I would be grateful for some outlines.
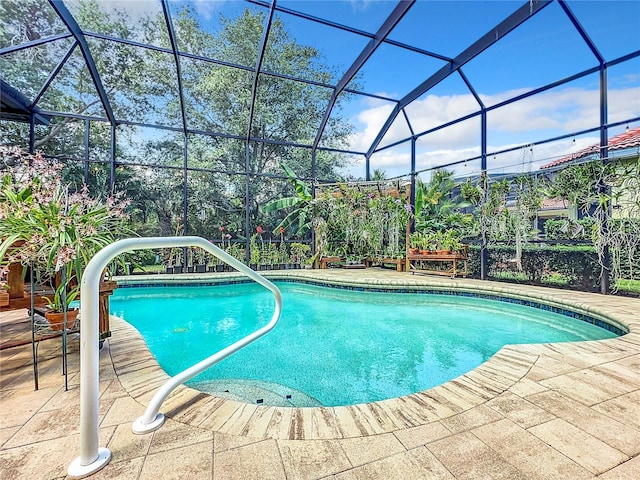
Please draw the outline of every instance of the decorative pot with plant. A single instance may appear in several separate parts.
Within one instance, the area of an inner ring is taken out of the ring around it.
[[[416,231],[411,233],[409,239],[409,254],[415,255],[420,254],[421,250],[425,250],[426,248],[424,240],[424,236],[422,232]]]
[[[441,252],[446,253],[458,252],[462,248],[462,244],[460,235],[454,230],[450,229],[440,233],[439,241],[439,245]]]
[[[75,325],[79,311],[77,308],[72,308],[71,305],[79,296],[80,290],[79,286],[68,287],[71,282],[62,282],[55,290],[52,296],[42,296],[46,303],[47,308],[45,315],[51,329],[57,331],[65,328],[65,314],[66,316],[66,328],[69,329]]]
[[[38,153],[34,155],[23,153],[19,147],[0,147],[0,154],[6,165],[12,165],[4,172],[0,186],[0,259],[30,265],[37,280],[51,279],[54,291],[58,293],[58,288],[66,288],[71,297],[78,295],[69,289],[69,282],[63,282],[63,287],[55,282],[58,273],[65,267],[66,278],[79,284],[85,266],[98,251],[115,241],[118,235],[127,232],[124,222],[127,217],[124,210],[128,204],[115,197],[107,198],[105,202],[90,197],[87,186],[78,191],[71,191],[69,186],[63,183],[63,166],[58,163],[51,163]],[[51,303],[58,305],[55,294]],[[23,241],[19,248],[14,247],[18,241]],[[7,162],[7,158],[13,159],[11,163]]]
[[[294,268],[300,268],[300,265],[306,264],[311,256],[311,247],[306,244],[295,242],[291,244],[290,252],[291,250],[291,258],[294,264]]]

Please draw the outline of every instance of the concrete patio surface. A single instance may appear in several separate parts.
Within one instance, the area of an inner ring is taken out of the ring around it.
[[[221,399],[180,386],[160,409],[168,417],[164,426],[151,434],[134,435],[130,424],[141,415],[154,392],[168,378],[150,354],[138,332],[126,323],[112,316],[112,335],[100,352],[100,446],[110,448],[113,459],[90,479],[135,479],[342,480],[389,479],[640,479],[640,299],[473,280],[430,277],[373,268],[357,271],[338,270],[283,271],[266,274],[278,278],[293,276],[359,286],[390,286],[400,288],[454,288],[508,296],[529,297],[606,318],[631,332],[619,338],[589,342],[507,346],[477,369],[435,388],[397,399],[345,407],[301,408],[270,407]],[[40,390],[34,390],[31,344],[0,350],[0,479],[64,479],[70,462],[79,455],[79,341],[69,339],[69,391],[65,391],[61,368],[60,338],[42,342],[39,351]],[[163,283],[205,278],[201,275],[154,275],[152,279]],[[0,313],[0,322],[24,320],[26,309]],[[211,274],[207,279],[218,278],[225,274]],[[124,277],[121,282],[141,280]]]

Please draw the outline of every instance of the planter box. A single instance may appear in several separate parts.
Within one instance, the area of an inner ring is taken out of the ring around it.
[[[10,301],[10,297],[8,292],[4,290],[0,290],[0,307],[9,306]]]
[[[206,265],[202,264],[198,264],[197,266],[196,264],[196,273],[205,273],[206,271]]]
[[[7,282],[9,289],[8,291],[9,297],[13,299],[18,298],[24,298],[25,291],[24,290],[23,268],[22,264],[18,263],[13,263],[9,265],[9,272],[7,278]]]

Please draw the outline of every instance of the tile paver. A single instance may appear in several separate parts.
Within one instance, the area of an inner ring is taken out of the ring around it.
[[[555,419],[533,427],[527,430],[541,440],[588,470],[596,474],[602,473],[626,461],[630,458],[618,450],[562,419]]]

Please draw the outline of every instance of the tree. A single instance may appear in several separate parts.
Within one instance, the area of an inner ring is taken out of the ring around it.
[[[221,16],[215,35],[202,28],[192,7],[184,5],[173,19],[180,49],[245,67],[238,68],[180,55],[184,105],[180,104],[176,66],[173,54],[87,35],[86,40],[116,119],[155,125],[182,126],[181,106],[185,109],[188,127],[206,133],[188,136],[187,175],[162,169],[169,163],[180,170],[184,165],[182,140],[169,147],[166,134],[144,127],[116,125],[116,172],[123,166],[136,163],[150,166],[126,167],[140,175],[134,207],[144,221],[145,231],[175,234],[183,224],[184,188],[187,181],[188,223],[200,234],[210,236],[219,226],[233,224],[244,229],[244,213],[248,210],[254,226],[266,219],[259,207],[280,196],[287,186],[277,165],[283,160],[303,178],[336,178],[345,161],[339,153],[317,151],[313,172],[311,149],[283,145],[283,141],[310,146],[333,90],[263,73],[259,74],[251,133],[249,119],[255,62],[266,19],[264,11],[247,9],[236,17]],[[171,48],[165,21],[162,13],[133,16],[92,0],[81,0],[69,6],[82,30]],[[36,105],[47,110],[104,117],[105,113],[81,51],[77,46]],[[315,48],[297,43],[280,18],[273,19],[262,70],[329,83],[334,74]],[[34,100],[42,86],[75,41],[71,37],[0,57],[4,79]],[[7,26],[0,34],[3,45],[17,44],[67,31],[50,4],[40,0],[4,0],[0,6],[0,18]],[[53,118],[50,126],[36,128],[36,148],[74,163],[68,171],[79,174],[85,169],[85,121],[61,116]],[[103,121],[91,120],[89,160],[102,162],[90,182],[107,185],[104,181],[111,150],[109,125]],[[328,123],[322,142],[324,146],[345,147],[353,127],[345,121],[338,102]],[[13,121],[2,125],[2,142],[23,144],[29,129]],[[116,174],[116,190],[130,190],[131,180]]]

